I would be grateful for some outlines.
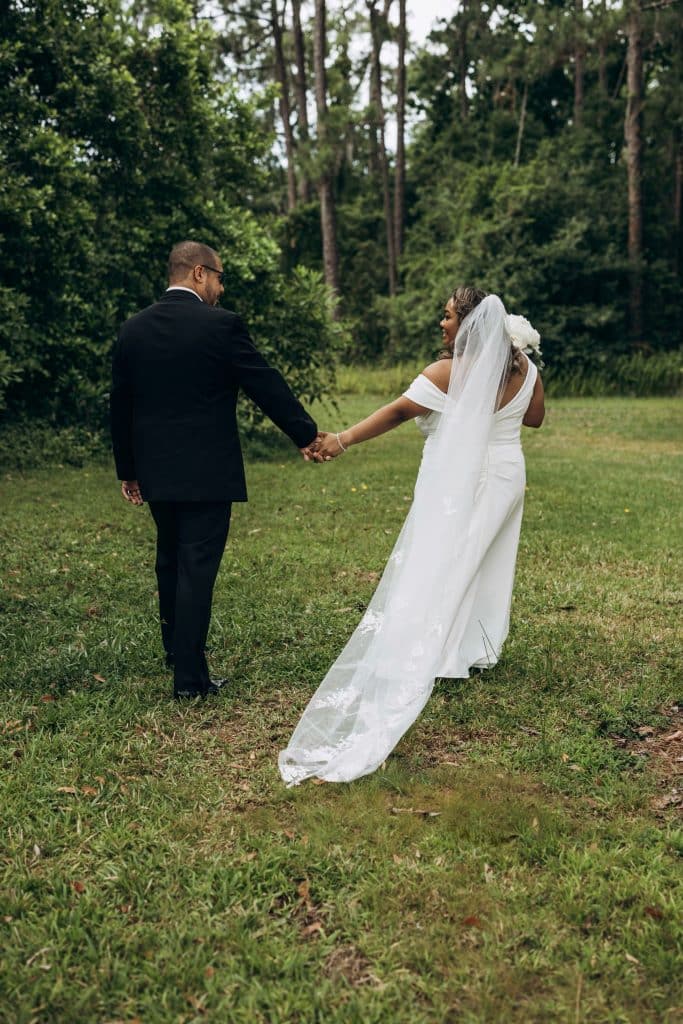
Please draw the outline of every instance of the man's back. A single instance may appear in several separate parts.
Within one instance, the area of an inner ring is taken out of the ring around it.
[[[120,478],[139,480],[144,498],[155,501],[181,500],[246,501],[245,478],[236,420],[236,400],[240,385],[300,448],[309,443],[316,428],[277,371],[270,367],[255,349],[239,315],[206,304],[194,293],[184,289],[171,289],[159,301],[128,320],[121,329],[114,353],[111,402],[114,449]]]

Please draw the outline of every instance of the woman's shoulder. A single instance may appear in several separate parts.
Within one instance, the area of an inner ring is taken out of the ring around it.
[[[442,392],[447,393],[450,379],[452,360],[448,358],[442,358],[428,365],[422,372],[422,373],[428,380],[439,388]]]

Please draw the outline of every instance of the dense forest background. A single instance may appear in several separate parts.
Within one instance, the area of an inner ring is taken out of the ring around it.
[[[415,48],[406,32],[406,0],[132,0],[10,0],[0,15],[0,407],[5,424],[101,430],[105,422],[110,350],[119,323],[162,291],[167,251],[181,237],[197,237],[220,249],[228,275],[224,304],[245,314],[257,343],[307,399],[330,392],[334,359],[358,362],[408,360],[438,351],[438,320],[443,302],[458,282],[498,291],[510,310],[527,315],[542,334],[547,381],[564,392],[675,392],[681,373],[683,137],[683,17],[677,0],[558,0],[497,4],[464,1],[447,5],[424,46]]]

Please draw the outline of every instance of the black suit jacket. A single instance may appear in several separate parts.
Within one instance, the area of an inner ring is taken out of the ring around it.
[[[123,323],[113,353],[110,404],[112,440],[118,478],[138,481],[146,501],[243,501],[247,498],[243,463],[236,418],[237,391],[241,387],[298,447],[305,447],[314,439],[317,429],[278,371],[270,367],[251,342],[246,326],[236,313],[208,305],[188,291],[167,291],[161,300]]]

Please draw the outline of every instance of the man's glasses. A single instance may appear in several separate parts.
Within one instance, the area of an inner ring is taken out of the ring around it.
[[[201,265],[203,269],[207,269],[217,274],[218,278],[220,284],[223,284],[225,279],[225,271],[220,271],[213,267],[206,265]]]

